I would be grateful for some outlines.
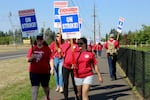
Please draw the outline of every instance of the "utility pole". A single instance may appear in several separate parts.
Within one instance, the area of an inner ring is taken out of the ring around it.
[[[12,17],[12,13],[10,12],[9,11],[9,16],[8,16],[10,24],[11,24],[13,35],[14,41],[14,45],[16,45],[15,39],[16,39],[14,28],[14,25],[11,18]]]
[[[100,22],[99,24],[99,41],[101,41],[101,37],[100,26]]]
[[[95,36],[96,35],[95,30],[95,16],[96,18],[95,9],[95,1],[94,4],[94,15],[93,13],[94,21],[94,43],[96,43]]]
[[[43,22],[43,35],[44,39],[46,39],[45,30],[45,22]]]

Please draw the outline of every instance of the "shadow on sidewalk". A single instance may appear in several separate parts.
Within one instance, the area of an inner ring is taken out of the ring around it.
[[[117,100],[118,97],[122,97],[123,96],[130,95],[128,94],[123,93],[115,94],[109,94],[105,93],[107,94],[97,94],[89,96],[89,100]]]
[[[116,100],[117,98],[129,95],[131,94],[123,93],[121,93],[127,91],[131,91],[131,88],[125,88],[117,90],[110,91],[112,90],[110,89],[117,88],[125,87],[127,85],[109,85],[102,87],[99,85],[92,85],[90,91],[98,91],[99,89],[99,91],[103,90],[107,90],[107,92],[99,93],[91,95],[89,95],[89,100]]]

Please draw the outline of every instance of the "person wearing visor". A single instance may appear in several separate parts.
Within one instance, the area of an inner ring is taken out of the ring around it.
[[[97,65],[97,61],[95,56],[92,52],[87,50],[87,39],[83,37],[78,40],[79,51],[75,52],[75,59],[76,63],[75,64],[76,68],[74,72],[75,82],[75,83],[77,87],[78,92],[78,96],[80,99],[81,100],[88,100],[88,92],[91,84],[92,86],[93,82],[94,76],[93,73],[94,75],[93,70],[94,68],[98,76],[98,80],[101,82],[103,82],[102,75],[101,75],[99,67]]]
[[[50,90],[49,89],[50,73],[54,74],[53,73],[53,68],[51,67],[50,69],[50,60],[53,60],[52,56],[51,58],[51,53],[50,49],[47,45],[47,43],[43,40],[43,36],[42,34],[38,34],[36,38],[36,42],[34,42],[34,44],[28,51],[27,56],[27,60],[29,63],[29,75],[32,88],[32,100],[37,100],[38,92],[40,84],[43,88],[44,92],[46,96],[46,100],[50,100],[49,94]]]

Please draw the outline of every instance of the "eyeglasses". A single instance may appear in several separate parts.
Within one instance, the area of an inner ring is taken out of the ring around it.
[[[61,36],[57,36],[55,37],[59,37]]]

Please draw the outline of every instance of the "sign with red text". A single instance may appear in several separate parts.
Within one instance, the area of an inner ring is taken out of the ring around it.
[[[60,14],[61,21],[61,25],[62,33],[63,33],[62,35],[64,39],[73,38],[80,38],[81,34],[80,36],[80,27],[78,14],[79,13],[78,8],[79,7],[62,7],[64,8],[60,8],[59,14]]]
[[[24,33],[30,34],[31,33],[37,33],[38,29],[36,20],[35,11],[34,9],[29,9],[25,10],[19,10],[18,12],[20,17],[20,21],[23,34]]]
[[[122,32],[123,24],[125,19],[122,17],[121,18],[120,16],[119,21],[117,29],[117,32],[120,33]]]
[[[61,28],[60,17],[59,13],[59,9],[62,7],[67,7],[68,5],[68,1],[54,1],[54,28]]]

